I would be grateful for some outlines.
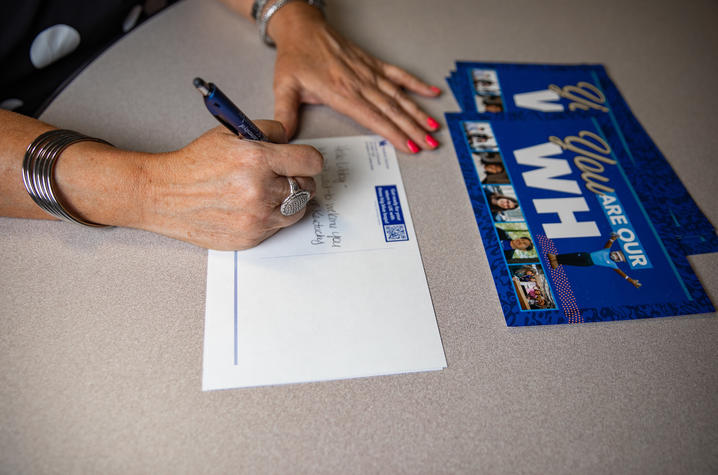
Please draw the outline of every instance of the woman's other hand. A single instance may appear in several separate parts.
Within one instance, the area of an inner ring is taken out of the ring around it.
[[[332,29],[324,20],[318,9],[303,2],[291,2],[278,10],[269,22],[268,33],[277,45],[277,56],[274,75],[275,119],[283,123],[289,136],[293,136],[297,126],[298,109],[301,103],[326,104],[386,138],[398,149],[410,153],[416,153],[421,149],[435,149],[439,144],[430,133],[439,127],[438,123],[421,109],[404,90],[410,91],[426,97],[434,97],[441,93],[438,87],[429,85],[400,68],[373,57]]]

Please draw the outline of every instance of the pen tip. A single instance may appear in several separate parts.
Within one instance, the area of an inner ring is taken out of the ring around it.
[[[201,78],[197,77],[193,79],[193,85],[206,97],[209,91],[209,87],[205,81]]]

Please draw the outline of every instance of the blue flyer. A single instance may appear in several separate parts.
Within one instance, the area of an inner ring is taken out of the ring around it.
[[[607,114],[570,119],[542,120],[488,120],[476,113],[446,114],[446,116],[480,234],[484,243],[507,323],[511,326],[570,323],[643,318],[714,312],[713,306],[687,261],[679,239],[660,229],[668,224],[653,221],[659,203],[643,201],[639,188],[646,185],[628,172],[632,151],[611,118]]]
[[[653,203],[656,212],[650,218],[664,223],[659,227],[662,237],[676,239],[686,255],[718,251],[718,236],[713,226],[701,211],[667,161],[632,113],[626,102],[601,65],[552,65],[464,62],[457,62],[457,69],[447,80],[462,110],[476,112],[478,116],[488,120],[546,120],[592,118],[602,118],[612,123],[610,130],[627,150],[627,159],[623,164],[623,169],[638,185],[636,189],[643,203]]]

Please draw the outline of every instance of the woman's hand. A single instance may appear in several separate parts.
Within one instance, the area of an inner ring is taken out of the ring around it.
[[[398,67],[383,62],[369,55],[328,26],[318,9],[303,2],[291,2],[280,9],[270,20],[268,32],[277,45],[277,55],[274,75],[275,119],[283,123],[290,138],[296,130],[298,110],[301,103],[326,104],[386,138],[397,148],[405,152],[416,153],[421,149],[435,149],[439,143],[429,134],[440,126],[429,116],[405,93],[404,89],[428,97],[435,97],[441,92],[438,88],[427,84]]]
[[[311,146],[259,142],[241,139],[220,126],[207,132],[180,150],[162,154],[146,154],[120,151],[109,147],[81,143],[67,149],[58,163],[56,174],[63,201],[84,218],[95,222],[140,228],[208,248],[222,250],[238,250],[253,247],[282,228],[293,224],[302,218],[305,210],[288,217],[280,213],[279,206],[290,192],[287,176],[295,177],[301,187],[313,194],[315,190],[314,176],[322,171],[323,157]],[[257,124],[273,142],[286,142],[284,130],[279,122],[257,120]],[[90,157],[83,156],[82,145],[95,148]]]
[[[146,164],[147,176],[152,178],[147,184],[147,201],[144,208],[142,228],[212,249],[235,250],[253,247],[279,230],[301,220],[304,210],[291,216],[283,216],[278,208],[291,191],[287,177],[295,177],[302,188],[314,194],[315,184],[312,176],[321,173],[323,162],[321,154],[313,147],[302,145],[281,145],[240,139],[221,126],[204,134],[187,146],[175,152],[158,156]],[[286,142],[284,131],[280,123],[259,120],[257,124],[273,142]]]

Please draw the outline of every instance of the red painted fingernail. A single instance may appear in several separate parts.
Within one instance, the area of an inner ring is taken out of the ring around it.
[[[419,152],[420,149],[416,143],[411,140],[407,140],[407,145],[411,151],[411,152],[415,154]]]
[[[434,119],[432,117],[428,117],[427,120],[427,124],[432,130],[436,130],[439,126],[440,124]]]
[[[433,148],[435,148],[440,144],[429,134],[428,133],[425,137],[425,140],[427,144]]]
[[[438,94],[442,91],[441,90],[439,87],[435,86],[431,86],[430,89],[434,94]]]

